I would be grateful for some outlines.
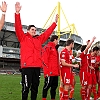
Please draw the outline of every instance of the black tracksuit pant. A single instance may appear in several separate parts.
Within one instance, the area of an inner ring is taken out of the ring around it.
[[[27,100],[29,91],[30,88],[31,91],[31,100],[36,100],[37,96],[39,83],[40,81],[40,68],[23,68],[22,71],[22,100]]]
[[[50,93],[51,95],[51,99],[55,99],[56,94],[56,90],[58,86],[58,76],[50,76],[45,78],[43,90],[42,94],[42,98],[46,98],[47,96],[48,89],[51,87]]]

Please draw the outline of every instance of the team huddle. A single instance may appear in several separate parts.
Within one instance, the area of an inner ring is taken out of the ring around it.
[[[95,38],[94,36],[91,42],[89,41],[88,40],[87,45],[85,45],[81,46],[80,51],[82,52],[78,52],[78,56],[75,56],[81,59],[76,63],[79,65],[80,69],[79,73],[81,88],[80,92],[81,96],[81,99],[84,100],[90,100],[91,93],[93,93],[94,97],[94,100],[98,100],[98,99],[100,96],[100,74],[99,70],[100,64],[100,50],[97,46],[92,49],[90,53],[88,50],[91,46],[95,39]],[[71,59],[75,59],[72,55],[71,51],[70,53],[72,47],[73,47],[74,42],[72,40],[68,39],[67,42],[70,41],[69,43],[70,45],[65,47],[65,49],[61,51],[60,55],[61,65],[61,76],[60,93],[60,100],[74,100],[70,98],[74,97],[73,96],[74,88],[75,84],[75,80],[74,75],[75,77],[74,73],[75,74],[72,70],[72,67],[79,67],[74,65],[69,65],[73,63],[72,61],[76,61]],[[98,89],[96,92],[96,86],[98,83]],[[71,92],[71,93],[69,92],[70,90]]]
[[[73,54],[74,40],[69,38],[70,39],[67,39],[65,47],[59,52],[58,53],[59,44],[58,46],[59,39],[57,35],[51,35],[56,27],[58,21],[59,15],[56,15],[55,20],[49,28],[45,30],[46,31],[39,35],[36,35],[36,27],[33,25],[29,25],[27,29],[27,33],[24,33],[21,22],[20,13],[21,7],[19,2],[16,2],[15,7],[15,32],[19,42],[20,42],[20,58],[21,62],[20,66],[22,71],[22,100],[28,100],[28,94],[30,89],[31,93],[31,100],[36,100],[38,92],[38,88],[40,81],[40,71],[41,67],[43,69],[44,77],[44,84],[42,92],[42,100],[46,100],[49,88],[51,88],[50,92],[51,98],[51,100],[55,100],[56,94],[56,90],[58,86],[58,78],[60,75],[60,79],[59,94],[60,100],[76,100],[74,99],[73,98],[74,90],[76,81],[75,80],[75,72],[73,72],[72,68],[80,68],[79,74],[80,80],[81,88],[80,92],[82,100],[89,100],[92,92],[94,96],[94,100],[98,100],[100,96],[100,49],[97,47],[92,48],[91,52],[89,52],[89,50],[93,42],[95,41],[96,37],[92,37],[94,38],[92,40],[87,42],[87,45],[82,45],[76,57],[73,56]],[[6,2],[2,2],[2,6],[0,6],[0,8],[2,12],[2,16],[0,22],[0,30],[1,30],[4,24],[5,19],[5,15],[7,7],[7,6]],[[43,47],[41,45],[47,41],[50,36],[50,42]],[[98,89],[95,88],[98,83]]]

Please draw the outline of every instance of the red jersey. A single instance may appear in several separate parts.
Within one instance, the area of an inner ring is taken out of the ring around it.
[[[96,66],[95,71],[96,73],[97,83],[100,84],[100,59],[100,55],[96,57],[96,62],[99,62]]]
[[[71,60],[70,51],[67,51],[69,50],[65,48],[65,49],[61,51],[60,56],[60,60],[65,60],[67,62],[65,63],[71,64]],[[64,67],[61,63],[61,66],[62,68],[70,71],[70,73],[72,68],[68,66],[69,67],[65,66]]]
[[[99,62],[100,62],[100,55],[96,57],[96,61]]]
[[[89,66],[91,66],[95,68],[96,67],[95,62],[96,64],[96,56],[92,56],[91,54],[88,54],[88,58]],[[90,74],[94,73],[95,75],[95,70],[88,67],[88,71]]]
[[[100,63],[100,56],[97,56],[96,58],[96,62],[99,62]],[[97,65],[98,68],[100,65],[100,64],[98,64]]]
[[[86,55],[83,51],[80,56],[81,60],[81,65],[80,70],[84,71],[88,71],[87,70],[89,64],[88,63],[88,58],[87,53]]]
[[[67,66],[63,66],[61,62],[60,66],[61,64],[61,72],[62,80],[64,84],[72,84],[72,67]],[[60,60],[64,60],[66,63],[71,64],[71,58],[70,51],[67,51],[69,50],[65,48],[65,49],[62,50],[60,54]]]

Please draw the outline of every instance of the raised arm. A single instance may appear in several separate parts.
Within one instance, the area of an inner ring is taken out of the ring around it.
[[[91,42],[88,43],[86,49],[85,48],[84,52],[86,55],[88,53],[88,49],[89,49],[96,38],[97,37],[93,37]]]
[[[2,1],[2,6],[0,6],[1,12],[2,10],[2,15],[0,21],[0,31],[2,29],[5,21],[5,14],[7,9],[7,5],[5,1],[3,3]]]
[[[53,22],[53,24],[44,32],[40,35],[40,39],[42,44],[46,41],[53,32],[55,28],[57,25],[58,20],[59,16],[58,13],[55,18],[55,22]]]
[[[16,10],[15,17],[15,29],[18,40],[21,41],[25,35],[23,30],[22,27],[21,21],[20,14],[21,7],[19,2],[16,2],[15,7],[15,12]]]

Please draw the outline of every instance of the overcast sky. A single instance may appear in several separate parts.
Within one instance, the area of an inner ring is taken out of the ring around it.
[[[78,34],[78,35],[82,37],[84,42],[89,39],[91,40],[93,36],[95,36],[97,37],[96,41],[100,40],[100,0],[59,0],[59,1],[69,23],[69,24],[73,24],[74,23],[76,27]],[[22,8],[20,13],[21,13],[22,24],[25,25],[34,24],[36,27],[41,28],[43,27],[47,20],[53,10],[56,5],[57,7],[58,0],[20,0],[19,1],[21,4]],[[7,2],[8,6],[8,7],[6,15],[6,21],[14,23],[15,4],[17,0],[6,0],[5,1]],[[66,23],[62,13],[61,14],[61,29],[66,27],[67,25],[68,27],[67,23]],[[2,1],[0,0],[0,5]],[[1,13],[0,11],[0,15],[1,17]]]

